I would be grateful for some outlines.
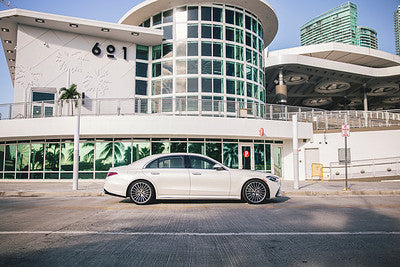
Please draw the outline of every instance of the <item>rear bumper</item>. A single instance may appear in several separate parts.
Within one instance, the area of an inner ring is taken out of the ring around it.
[[[104,189],[104,193],[108,195],[114,196],[118,197],[125,198],[125,196],[123,196],[116,194],[108,192],[106,189]]]

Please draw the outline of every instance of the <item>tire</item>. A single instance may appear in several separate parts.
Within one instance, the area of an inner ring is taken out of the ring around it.
[[[155,192],[153,186],[148,182],[143,180],[139,180],[134,182],[129,186],[128,191],[128,195],[133,202],[138,205],[145,205],[151,203],[155,198]]]
[[[259,180],[253,179],[255,180],[251,180],[247,181],[243,187],[243,199],[250,204],[258,204],[262,203],[267,199],[269,198],[269,189],[266,183],[260,180]]]

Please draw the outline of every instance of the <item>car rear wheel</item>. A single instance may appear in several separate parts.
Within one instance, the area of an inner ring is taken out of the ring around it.
[[[251,180],[247,182],[246,182],[243,188],[243,197],[245,201],[251,204],[257,204],[261,203],[267,199],[268,197],[269,190],[267,185],[263,182],[259,180]]]
[[[151,184],[150,183],[146,181],[140,180],[141,181],[136,181],[131,184],[128,190],[129,196],[132,201],[136,204],[141,205],[143,205],[151,203],[154,198],[155,193],[153,188]]]

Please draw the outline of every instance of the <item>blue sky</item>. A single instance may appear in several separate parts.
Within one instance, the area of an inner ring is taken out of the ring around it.
[[[115,1],[97,0],[70,0],[66,1],[52,0],[5,0],[15,7],[23,9],[68,16],[111,22],[117,22],[128,11],[143,0],[119,0]],[[266,0],[274,9],[277,14],[279,22],[279,27],[278,32],[269,49],[270,51],[275,50],[293,47],[300,46],[300,27],[309,20],[347,1],[342,0]],[[374,28],[378,33],[379,50],[395,54],[393,19],[393,13],[400,4],[400,0],[352,0],[358,7],[358,25]],[[13,101],[13,88],[4,54],[0,56],[0,103],[8,103]],[[0,3],[0,10],[8,9],[5,5]]]

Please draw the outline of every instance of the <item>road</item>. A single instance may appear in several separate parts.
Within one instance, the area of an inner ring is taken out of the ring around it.
[[[0,198],[0,266],[39,266],[160,266],[248,266],[252,265],[273,266],[397,266],[400,261],[400,196],[306,197],[283,197],[262,205],[250,205],[245,203],[228,201],[169,201],[146,206],[135,206],[129,199],[106,197]]]

